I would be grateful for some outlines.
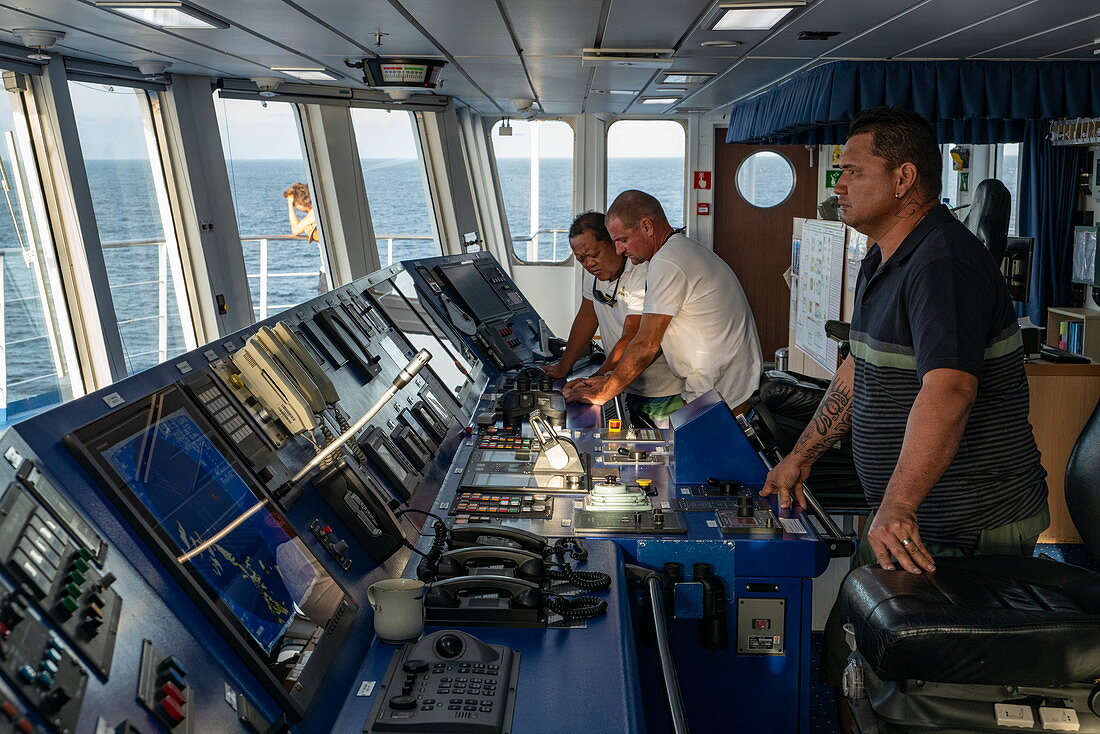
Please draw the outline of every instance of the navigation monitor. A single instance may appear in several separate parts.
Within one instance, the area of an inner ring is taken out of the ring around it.
[[[466,304],[474,318],[483,323],[511,312],[508,307],[473,263],[440,264],[437,268],[439,273],[452,287],[459,298]]]
[[[181,391],[171,387],[135,405],[81,429],[66,439],[79,456],[95,470],[121,507],[160,553],[164,561],[215,620],[228,626],[230,642],[243,643],[246,660],[251,658],[274,678],[268,682],[281,691],[297,690],[295,681],[319,680],[346,628],[338,623],[354,603],[269,501],[258,494],[253,479]],[[305,667],[317,669],[315,675],[305,675]]]

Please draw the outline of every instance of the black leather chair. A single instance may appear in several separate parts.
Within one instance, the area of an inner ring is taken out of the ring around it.
[[[772,370],[765,372],[754,400],[754,410],[752,417],[754,428],[767,445],[774,445],[783,456],[790,452],[798,438],[812,418],[829,385],[829,380],[810,377],[796,372]],[[806,482],[817,498],[828,511],[838,513],[867,513],[868,509],[861,484],[856,473],[849,442],[843,440],[816,461]]]
[[[997,179],[986,179],[979,183],[975,189],[968,213],[963,222],[968,229],[983,242],[999,265],[1005,256],[1011,211],[1011,194],[1005,185]]]
[[[997,725],[995,704],[1023,705],[1036,722],[1029,730],[1053,730],[1040,725],[1040,706],[1074,712],[1080,732],[1100,732],[1100,573],[1046,559],[1005,556],[975,556],[938,559],[936,573],[917,575],[870,566],[854,570],[841,587],[841,608],[853,650],[845,676],[845,691],[862,732],[1003,732],[1017,729]],[[1067,468],[1066,489],[1069,509],[1092,556],[1100,556],[1100,403],[1077,440]]]

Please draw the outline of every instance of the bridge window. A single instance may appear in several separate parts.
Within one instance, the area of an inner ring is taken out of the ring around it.
[[[312,179],[302,140],[297,110],[289,103],[218,99],[215,103],[241,240],[255,317],[260,320],[323,293],[331,287]]]
[[[779,205],[788,198],[795,186],[794,170],[789,160],[784,156],[774,151],[763,150],[751,154],[742,161],[737,171],[736,182],[738,191],[749,204],[759,208],[769,208]]]
[[[1019,208],[1019,143],[1011,143],[997,146],[995,177],[1003,182],[1011,194],[1011,208],[1009,226],[1009,235],[1017,235],[1017,219]]]
[[[607,205],[623,190],[638,189],[654,195],[660,202],[672,227],[684,226],[684,202],[686,135],[683,124],[672,120],[619,120],[610,125],[607,135]]]
[[[566,233],[573,218],[573,130],[567,122],[553,120],[513,120],[498,122],[493,128],[491,137],[513,250],[516,257],[525,262],[550,263],[563,262],[571,256]]]
[[[441,254],[431,203],[432,199],[420,150],[415,114],[411,112],[353,108],[351,114],[380,262],[384,266],[403,260]]]
[[[146,369],[187,350],[193,337],[185,288],[148,93],[141,89],[70,81],[69,86],[112,298],[128,375]]]
[[[21,96],[0,92],[0,132],[4,138],[0,146],[0,183],[4,201],[0,208],[0,331],[3,345],[0,366],[0,427],[8,425],[73,397],[78,372],[71,328],[67,318],[56,256],[49,230],[42,218],[42,196],[26,126]]]

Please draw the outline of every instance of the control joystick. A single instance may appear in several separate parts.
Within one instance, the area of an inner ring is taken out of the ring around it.
[[[447,634],[439,637],[434,644],[434,650],[439,657],[445,659],[452,659],[457,657],[462,654],[465,646],[462,640],[459,636],[452,634]]]

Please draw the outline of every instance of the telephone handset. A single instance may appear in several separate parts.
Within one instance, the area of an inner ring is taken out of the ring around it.
[[[436,573],[438,579],[446,579],[471,574],[476,575],[481,574],[504,575],[499,569],[503,567],[509,570],[517,578],[540,583],[546,578],[546,567],[542,554],[511,547],[478,545],[448,551],[442,554],[438,561]]]
[[[512,577],[488,574],[484,575],[461,576],[435,582],[430,586],[424,605],[429,608],[460,608],[468,605],[475,613],[480,610],[489,613],[494,609],[503,610],[533,610],[536,614],[543,604],[542,591],[538,584],[528,580]],[[504,596],[490,597],[480,596],[479,594],[495,594]],[[472,592],[475,596],[469,597]]]
[[[529,531],[514,527],[492,526],[481,527],[470,525],[462,525],[450,529],[448,539],[450,549],[456,549],[480,546],[489,546],[514,548],[545,556],[549,544],[545,537]]]
[[[257,332],[250,340],[254,339],[271,357],[290,378],[297,389],[308,402],[310,408],[314,414],[320,414],[326,407],[326,403],[316,382],[294,354],[284,345],[280,337],[267,327],[260,327]]]
[[[309,352],[300,338],[290,327],[287,323],[279,321],[271,330],[281,343],[291,354],[301,366],[318,389],[325,404],[332,405],[340,401],[340,396],[329,376],[325,373],[315,358]]]
[[[295,381],[263,345],[257,335],[252,335],[242,348],[231,356],[231,360],[243,383],[264,408],[277,418],[292,435],[315,429],[317,425],[312,404],[295,383]]]
[[[361,477],[346,461],[341,460],[316,475],[311,481],[316,491],[348,528],[376,563],[382,563],[403,545],[404,535],[396,517],[387,503],[388,498],[369,478]]]

